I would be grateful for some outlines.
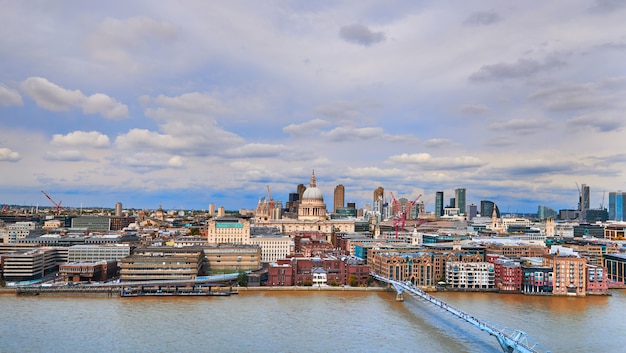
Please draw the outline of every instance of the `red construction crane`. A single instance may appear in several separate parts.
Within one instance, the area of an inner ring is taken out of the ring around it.
[[[60,215],[62,207],[61,205],[62,201],[59,201],[58,203],[53,200],[45,191],[41,190],[41,191],[54,205],[56,209],[56,215]]]
[[[394,221],[394,226],[396,229],[396,238],[398,238],[399,231],[400,227],[404,230],[405,226],[405,222],[408,214],[410,214],[410,211],[418,200],[422,195],[418,195],[405,210],[402,210],[401,206],[399,202],[395,197],[391,191],[392,201],[393,201]]]

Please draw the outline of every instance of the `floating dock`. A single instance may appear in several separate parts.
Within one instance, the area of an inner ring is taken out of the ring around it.
[[[205,284],[203,285],[184,286],[172,285],[161,285],[147,286],[143,285],[127,286],[122,287],[120,294],[121,297],[159,296],[229,296],[234,294],[238,294],[238,292],[232,290],[232,287],[227,287],[220,284]]]

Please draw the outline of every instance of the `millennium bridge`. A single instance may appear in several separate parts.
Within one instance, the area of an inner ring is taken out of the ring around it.
[[[545,348],[524,332],[488,322],[470,315],[428,294],[414,285],[410,282],[403,282],[390,279],[379,275],[375,273],[371,273],[372,277],[379,281],[387,283],[394,287],[397,293],[397,299],[402,301],[402,294],[405,292],[411,295],[434,305],[485,332],[495,337],[498,341],[504,352],[509,353],[519,352],[520,353],[549,353],[550,351]]]

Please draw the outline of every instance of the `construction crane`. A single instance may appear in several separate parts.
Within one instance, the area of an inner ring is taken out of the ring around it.
[[[423,194],[419,194],[411,203],[409,207],[407,207],[407,208],[403,214],[402,221],[402,228],[404,231],[405,223],[408,213],[409,215],[411,210],[422,195]]]
[[[606,190],[603,191],[602,201],[600,205],[600,209],[602,210],[604,209],[604,205],[606,193]]]
[[[393,202],[394,218],[394,226],[396,230],[396,240],[398,237],[400,226],[404,231],[407,215],[422,195],[420,194],[411,202],[409,206],[402,210],[400,203],[394,196],[393,192],[391,192],[392,202]]]
[[[62,207],[61,205],[62,201],[59,201],[58,203],[51,198],[45,191],[41,190],[41,191],[54,205],[56,209],[56,215],[60,215]]]
[[[270,187],[268,184],[267,187],[269,204],[268,211],[269,215],[268,219],[273,219],[273,215],[275,203],[274,199],[272,197]]]

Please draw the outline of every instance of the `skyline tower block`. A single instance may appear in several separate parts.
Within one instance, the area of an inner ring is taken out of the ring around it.
[[[455,207],[459,209],[459,213],[462,214],[466,214],[467,210],[466,209],[466,189],[464,188],[458,188],[456,189],[455,190]]]
[[[439,217],[443,216],[444,202],[444,192],[442,191],[438,191],[436,192],[435,203],[435,217]]]
[[[384,188],[380,186],[378,188],[374,190],[373,195],[373,199],[372,210],[382,217],[383,213],[383,207],[385,202],[384,197]]]
[[[615,221],[622,222],[626,219],[626,210],[624,206],[626,199],[626,193],[620,191],[616,192],[609,192],[609,220]]]
[[[491,218],[495,209],[497,219],[501,217],[500,211],[498,207],[493,201],[487,200],[481,200],[480,205],[480,211],[481,217],[487,217]]]
[[[334,192],[334,196],[333,213],[336,213],[338,208],[344,208],[345,200],[345,189],[344,185],[340,184],[335,187]]]

